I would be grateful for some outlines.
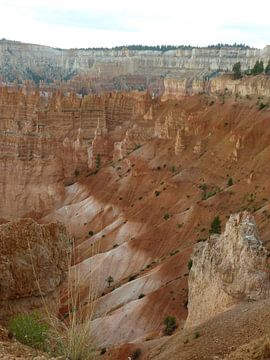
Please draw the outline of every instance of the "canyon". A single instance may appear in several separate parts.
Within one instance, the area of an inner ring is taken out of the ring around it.
[[[249,76],[235,81],[228,72],[237,60],[243,61],[245,68],[252,67],[257,59],[270,60],[269,49],[208,49],[174,50],[163,53],[125,50],[63,50],[1,40],[0,45],[2,83],[0,89],[0,214],[1,266],[14,270],[0,280],[1,291],[6,287],[4,302],[14,305],[9,315],[3,304],[3,315],[10,316],[17,309],[32,309],[41,305],[33,277],[16,279],[13,287],[7,286],[6,279],[17,276],[16,264],[31,264],[27,251],[27,239],[38,238],[33,243],[37,270],[48,296],[60,301],[59,313],[65,316],[69,300],[65,275],[67,268],[65,252],[74,244],[74,252],[69,276],[78,283],[80,302],[85,314],[92,305],[88,298],[89,291],[95,291],[95,303],[92,320],[92,333],[98,349],[106,349],[101,359],[127,359],[139,348],[143,359],[211,359],[237,356],[246,351],[242,346],[258,339],[263,347],[266,340],[260,338],[270,330],[267,325],[269,304],[269,265],[270,213],[269,190],[270,171],[267,165],[270,148],[269,75]],[[164,336],[164,319],[168,316],[176,317],[177,329],[172,337]],[[30,66],[43,78],[56,80],[54,84],[41,83],[37,88],[26,70]],[[209,236],[210,224],[217,215],[221,218],[222,234]],[[127,76],[120,87],[117,92],[112,77]],[[7,75],[17,69],[16,78],[25,84],[6,83],[14,80]],[[89,78],[87,94],[78,93],[79,87]],[[137,86],[125,87],[128,76]],[[138,85],[143,77],[145,91],[138,91]],[[7,248],[10,252],[8,262],[3,258]],[[244,331],[235,337],[242,323]],[[213,73],[219,69],[224,70],[217,76]],[[252,335],[252,321],[256,328]],[[64,75],[71,78],[62,82]]]

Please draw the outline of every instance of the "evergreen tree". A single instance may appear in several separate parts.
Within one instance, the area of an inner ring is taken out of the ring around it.
[[[269,60],[267,65],[265,69],[265,73],[270,75],[270,60]]]
[[[252,70],[251,69],[251,74],[253,75],[257,75],[264,72],[264,68],[263,61],[259,61],[257,60]]]
[[[221,234],[221,221],[219,217],[220,216],[216,216],[213,221],[212,221],[210,230],[209,231],[210,234]]]
[[[241,64],[242,63],[238,62],[233,65],[233,70],[232,68],[234,75],[234,79],[240,79],[241,77]]]

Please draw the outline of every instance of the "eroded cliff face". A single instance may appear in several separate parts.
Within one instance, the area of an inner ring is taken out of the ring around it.
[[[100,158],[99,165],[113,158],[114,143],[123,140],[127,129],[131,127],[137,117],[143,115],[147,110],[149,102],[145,94],[109,94],[101,96],[89,96],[82,98],[73,94],[69,95],[33,92],[26,93],[15,90],[10,91],[3,87],[0,91],[0,190],[3,195],[0,201],[0,217],[12,218],[25,215],[31,210],[31,216],[47,211],[57,206],[62,200],[65,184],[74,181],[79,174],[84,173],[91,169],[95,169],[97,165],[97,158]]]
[[[226,310],[232,306],[242,301],[257,300],[268,297],[270,293],[269,273],[267,263],[267,251],[263,245],[259,238],[257,227],[254,218],[249,214],[246,212],[233,215],[231,215],[226,225],[223,235],[212,235],[206,242],[202,242],[195,246],[194,252],[192,257],[193,263],[189,277],[189,292],[188,317],[185,326],[187,327],[196,326],[214,316]]]
[[[44,308],[44,299],[47,306],[53,312],[57,314],[59,303],[59,292],[60,286],[65,280],[70,259],[70,240],[63,225],[55,223],[40,225],[31,219],[23,219],[0,225],[0,267],[1,271],[0,280],[0,304],[1,304],[0,317],[1,321],[8,319],[12,315],[38,308]]]

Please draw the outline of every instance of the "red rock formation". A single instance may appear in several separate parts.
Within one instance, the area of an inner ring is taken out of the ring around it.
[[[30,219],[22,219],[15,221],[0,225],[0,286],[1,290],[0,299],[1,308],[0,315],[0,320],[2,321],[17,313],[21,313],[32,309],[41,308],[45,311],[44,306],[44,301],[49,309],[57,314],[59,301],[59,289],[66,277],[69,261],[70,243],[64,225],[53,223],[45,225],[40,225]]]

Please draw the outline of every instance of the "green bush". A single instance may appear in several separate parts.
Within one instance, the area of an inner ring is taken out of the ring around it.
[[[48,339],[48,331],[49,329],[47,324],[42,321],[38,313],[34,312],[27,314],[20,314],[11,319],[8,325],[8,329],[18,341],[29,346],[40,349],[45,351]]]
[[[188,270],[190,271],[192,267],[193,263],[193,261],[191,258],[188,263]]]
[[[175,330],[177,327],[176,318],[172,316],[167,316],[164,321],[165,328],[164,329],[164,334],[167,335],[172,335],[172,334]]]

